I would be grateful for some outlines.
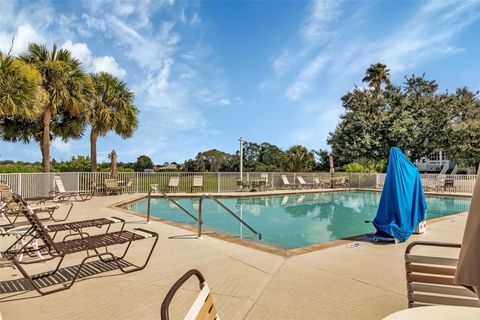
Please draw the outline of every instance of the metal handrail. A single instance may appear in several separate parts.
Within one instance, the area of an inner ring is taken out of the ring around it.
[[[164,197],[169,201],[170,201],[192,218],[196,221],[198,221],[198,219],[194,216],[187,210],[172,198],[165,193],[166,192],[160,192],[160,194]],[[148,193],[148,198],[147,217],[147,222],[149,222],[150,218],[150,205],[151,193],[154,192],[158,192],[156,185],[152,185],[150,190]]]
[[[245,226],[256,235],[258,236],[260,241],[262,239],[262,235],[254,229],[241,218],[217,199],[210,194],[205,194],[200,197],[199,203],[198,222],[198,237],[200,238],[202,234],[202,223],[203,225],[202,216],[202,207],[203,199],[205,198],[209,198],[214,201],[221,207],[240,222],[242,224]]]

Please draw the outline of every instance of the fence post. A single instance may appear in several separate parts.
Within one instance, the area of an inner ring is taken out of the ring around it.
[[[17,185],[17,193],[21,195],[22,195],[22,174],[20,173],[18,178]]]
[[[139,181],[138,176],[138,172],[135,172],[136,180],[135,178],[136,182],[136,193],[138,193],[138,183]]]
[[[221,181],[220,172],[217,172],[217,192],[220,193],[221,187],[220,185]]]

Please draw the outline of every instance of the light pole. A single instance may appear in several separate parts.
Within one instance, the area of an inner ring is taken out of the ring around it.
[[[242,137],[241,136],[239,140],[240,142],[240,180],[243,181],[243,144],[245,141],[246,140]]]

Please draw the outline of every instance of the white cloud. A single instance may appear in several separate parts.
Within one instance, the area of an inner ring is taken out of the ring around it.
[[[91,67],[92,59],[92,54],[86,43],[74,43],[70,40],[67,41],[61,45],[61,48],[69,50],[75,58],[79,60],[83,65],[84,67],[89,68]]]
[[[304,94],[310,90],[312,86],[312,82],[317,79],[321,71],[329,59],[330,58],[320,53],[315,59],[306,65],[298,76],[294,83],[287,89],[286,96],[289,99],[293,101],[300,99]]]
[[[0,49],[5,52],[10,50],[12,39],[14,40],[13,44],[12,53],[14,54],[26,51],[29,43],[43,43],[45,40],[43,36],[39,33],[28,23],[22,24],[17,28],[16,32],[11,34],[4,32],[0,32]]]
[[[110,56],[105,56],[101,57],[98,57],[93,59],[92,66],[93,72],[107,72],[121,78],[125,76],[127,72],[119,66],[114,57]]]
[[[229,106],[231,105],[231,101],[228,99],[224,98],[219,100],[219,104],[222,106]]]

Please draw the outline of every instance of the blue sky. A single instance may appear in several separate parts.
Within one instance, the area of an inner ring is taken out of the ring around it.
[[[311,149],[325,148],[327,134],[334,129],[342,112],[340,97],[356,85],[360,85],[365,70],[370,64],[380,62],[387,64],[394,82],[401,82],[405,74],[426,74],[427,78],[436,79],[442,90],[466,86],[474,90],[480,89],[480,1],[345,1],[210,1],[206,2],[166,1],[61,1],[7,1],[0,1],[0,50],[7,51],[11,37],[15,35],[14,53],[24,51],[29,41],[56,44],[71,50],[89,72],[108,71],[122,78],[136,93],[136,104],[140,110],[140,127],[132,138],[125,140],[112,134],[100,139],[98,145],[99,161],[105,161],[112,148],[117,151],[120,161],[134,161],[139,154],[149,155],[156,163],[181,161],[194,157],[198,152],[214,148],[233,153],[237,148],[240,135],[253,142],[271,142],[285,149],[294,144],[302,144]],[[39,146],[0,142],[0,159],[41,161]],[[52,157],[64,161],[73,155],[89,153],[88,130],[84,139],[70,142],[53,141]]]

